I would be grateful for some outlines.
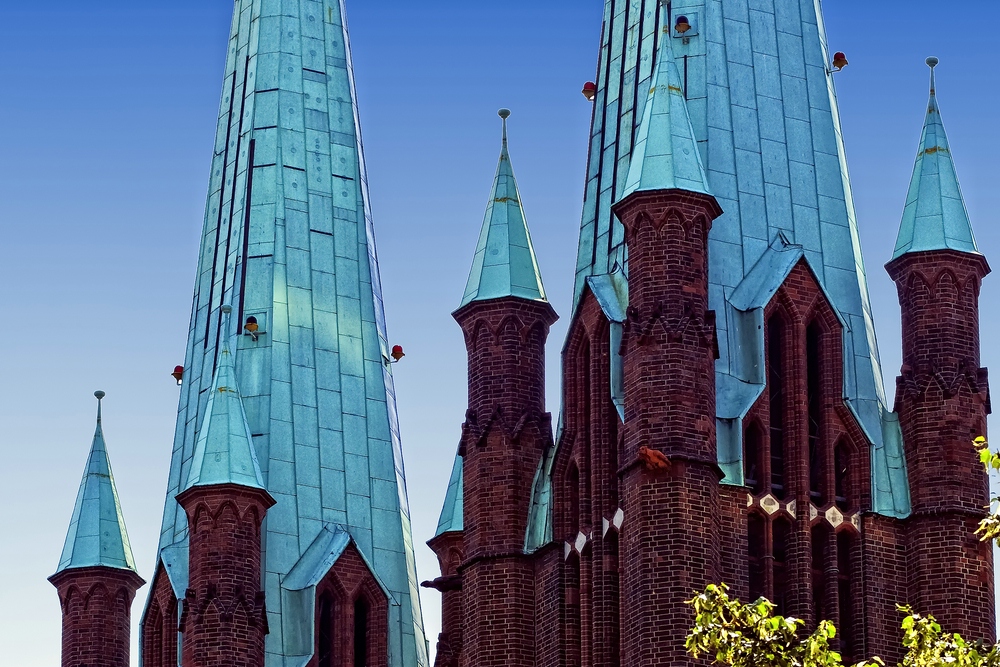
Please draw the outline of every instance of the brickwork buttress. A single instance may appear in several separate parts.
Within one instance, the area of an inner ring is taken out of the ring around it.
[[[465,615],[460,665],[527,667],[535,662],[534,565],[523,551],[534,475],[542,455],[552,442],[551,417],[544,408],[544,349],[550,326],[557,317],[549,304],[509,297],[473,302],[456,311],[455,317],[464,332],[468,354],[469,402],[460,448],[463,458],[464,512],[464,561],[460,568]]]
[[[131,607],[136,591],[144,582],[132,571],[101,567],[65,570],[49,579],[58,590],[62,614],[62,644],[61,667],[130,667],[130,629]]]
[[[267,627],[264,593],[261,588],[261,524],[267,510],[274,502],[266,492],[235,485],[218,485],[192,488],[178,496],[178,501],[187,513],[189,528],[189,581],[179,627],[183,635],[183,664],[187,667],[264,667],[264,643]]]
[[[720,577],[720,472],[716,460],[716,418],[714,360],[718,356],[714,313],[708,309],[707,238],[711,223],[721,212],[714,198],[679,191],[637,192],[616,206],[615,213],[624,224],[629,257],[629,305],[624,335],[625,434],[621,470],[621,499],[625,517],[620,538],[622,664],[628,667],[695,664],[684,648],[684,641],[692,616],[684,601]],[[668,470],[656,465],[648,457],[667,456]]]
[[[897,285],[902,317],[902,367],[897,381],[896,406],[903,431],[910,482],[912,515],[906,522],[910,601],[919,611],[935,615],[944,628],[970,639],[995,638],[993,564],[988,546],[980,544],[973,533],[988,504],[988,481],[971,440],[985,434],[989,400],[987,370],[980,367],[979,298],[981,282],[990,269],[982,256],[946,250],[907,254],[889,263],[886,268]]]

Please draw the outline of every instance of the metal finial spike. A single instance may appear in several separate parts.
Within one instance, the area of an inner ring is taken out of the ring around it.
[[[932,56],[925,60],[926,64],[930,67],[931,71],[930,80],[930,94],[935,97],[936,93],[935,68],[938,64],[940,60],[936,57]]]
[[[502,120],[502,139],[504,148],[506,148],[507,142],[507,120],[511,114],[510,110],[506,108],[502,108],[498,111],[498,115]]]
[[[97,398],[98,402],[97,420],[99,424],[102,416],[102,400],[106,395],[105,391],[98,390],[94,392],[94,396]]]
[[[231,314],[233,310],[231,304],[225,304],[221,306],[221,311],[223,315],[223,322],[221,338],[222,338],[222,344],[221,353],[229,353],[229,335]]]

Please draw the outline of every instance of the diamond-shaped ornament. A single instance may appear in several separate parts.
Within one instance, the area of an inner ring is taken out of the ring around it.
[[[814,505],[810,504],[810,521],[814,520],[815,519],[819,516],[819,512],[818,510]]]
[[[607,519],[602,517],[602,537],[606,537],[611,527],[611,523]]]
[[[754,502],[754,498],[752,494],[747,494],[747,506],[748,508],[753,506]]]
[[[761,499],[760,504],[761,506],[767,514],[772,515],[780,509],[780,504],[776,498],[770,494],[768,494]]]
[[[844,522],[844,514],[835,506],[828,509],[825,514],[827,520],[835,529]]]
[[[795,500],[791,500],[791,501],[787,503],[786,508],[787,512],[794,518],[796,517],[797,504]]]
[[[624,519],[624,512],[620,507],[615,513],[612,519],[612,524],[616,529],[620,531],[622,527]]]
[[[587,543],[588,537],[581,531],[576,538],[574,545],[575,550],[581,554]]]

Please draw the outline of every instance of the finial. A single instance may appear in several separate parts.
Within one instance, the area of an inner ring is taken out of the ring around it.
[[[931,56],[925,59],[926,64],[930,67],[931,71],[930,94],[935,97],[936,94],[935,73],[934,68],[938,65],[939,61],[938,57]]]
[[[503,138],[502,138],[504,150],[506,150],[507,142],[507,120],[511,114],[510,110],[506,108],[502,108],[498,111],[498,115],[502,120],[503,134]]]
[[[221,307],[221,311],[223,315],[223,325],[221,330],[222,344],[221,353],[229,353],[229,336],[230,318],[232,311],[232,306],[229,304],[223,304]]]
[[[102,415],[101,414],[102,400],[106,395],[105,391],[98,390],[94,392],[94,394],[98,401],[98,405],[97,420],[100,424]]]

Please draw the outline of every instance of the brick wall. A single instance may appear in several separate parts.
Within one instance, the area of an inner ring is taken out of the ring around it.
[[[186,667],[262,667],[264,663],[264,640],[267,630],[264,594],[261,588],[261,523],[267,510],[274,502],[264,491],[233,485],[192,487],[177,497],[187,514],[189,527],[189,585],[184,602],[180,628],[183,635],[183,662]]]
[[[177,601],[167,575],[160,564],[154,576],[147,610],[142,622],[141,635],[141,651],[143,658],[142,663],[143,667],[176,667],[178,644],[178,610]]]
[[[990,268],[981,256],[947,250],[907,254],[886,266],[897,286],[901,308],[903,353],[896,397],[905,442],[913,513],[907,524],[910,601],[920,612],[934,614],[946,630],[958,632],[970,639],[995,637],[992,557],[989,548],[978,543],[973,533],[988,501],[988,481],[971,441],[985,432],[989,398],[986,369],[980,368],[979,301],[980,284]]]
[[[624,336],[625,432],[621,471],[621,498],[625,515],[620,546],[622,665],[630,666],[694,664],[684,649],[684,638],[692,622],[690,609],[682,603],[709,583],[720,580],[719,482],[722,474],[716,463],[714,361],[717,356],[714,313],[708,310],[707,239],[712,220],[721,213],[713,198],[679,191],[634,194],[616,206],[615,213],[624,224],[629,255],[629,309]],[[664,453],[671,461],[670,471],[652,472],[639,459],[641,446]]]
[[[544,348],[550,325],[555,321],[555,313],[547,303],[511,297],[470,303],[454,314],[464,333],[468,352],[469,404],[460,447],[463,458],[464,512],[464,562],[460,568],[465,613],[461,665],[526,667],[534,664],[534,564],[523,552],[533,478],[540,458],[552,441],[551,418],[544,406]]]
[[[136,590],[145,582],[134,572],[103,567],[68,569],[50,578],[58,592],[62,613],[62,643],[61,666],[66,667],[130,667],[130,611]]]

